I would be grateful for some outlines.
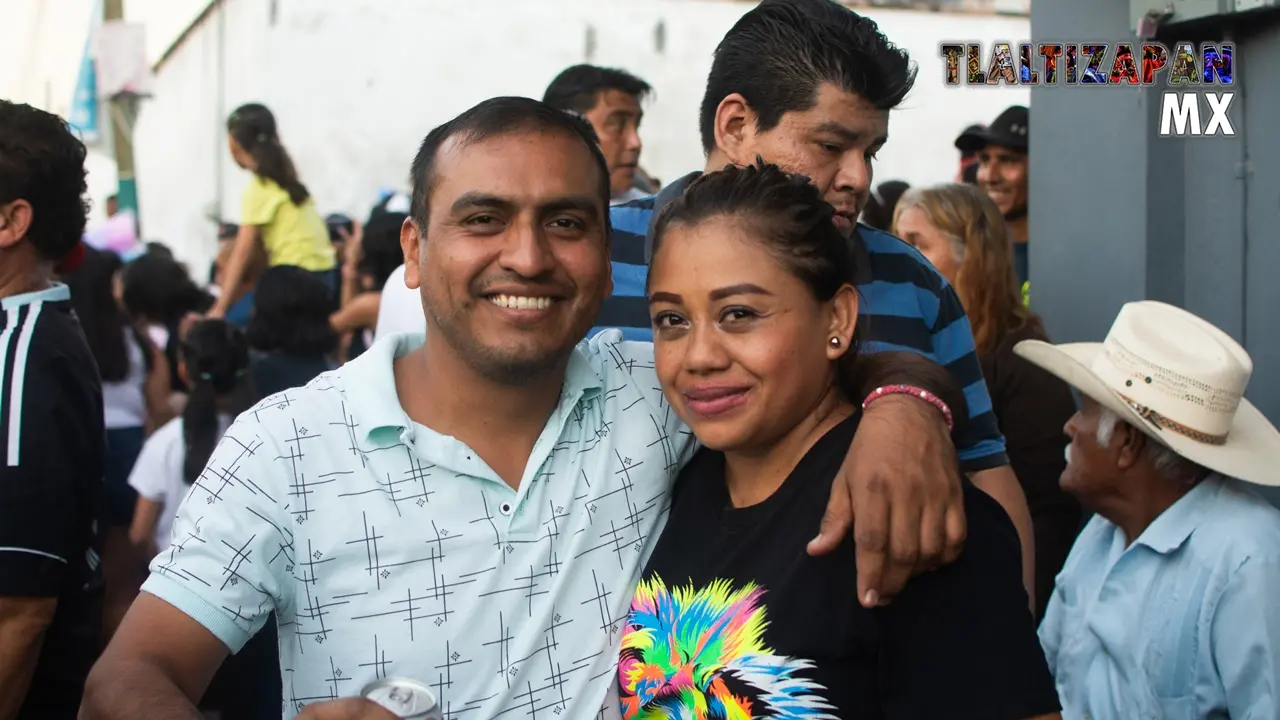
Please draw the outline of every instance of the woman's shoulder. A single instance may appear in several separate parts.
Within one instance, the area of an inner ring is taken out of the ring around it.
[[[136,470],[146,468],[149,472],[159,472],[161,465],[169,464],[173,457],[182,458],[185,452],[184,424],[181,415],[172,419],[152,432],[146,439],[140,452],[138,460],[135,465]]]
[[[180,415],[170,420],[152,432],[145,442],[149,443],[153,443],[162,445],[177,442],[182,442],[184,429],[183,419]]]
[[[1037,316],[1031,316],[1020,326],[1006,333],[992,352],[983,356],[981,360],[984,374],[989,384],[994,383],[999,384],[1003,376],[1029,363],[1015,354],[1014,349],[1018,343],[1028,340],[1036,340],[1048,342],[1049,338]]]
[[[1028,318],[1021,326],[1009,332],[1002,341],[1000,345],[1000,350],[1012,354],[1014,346],[1020,342],[1028,340],[1036,340],[1049,342],[1049,337],[1038,317],[1033,315]]]

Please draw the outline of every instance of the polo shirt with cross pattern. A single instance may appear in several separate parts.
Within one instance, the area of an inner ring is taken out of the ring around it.
[[[289,719],[309,703],[355,695],[374,679],[403,676],[431,686],[447,718],[540,717],[565,718],[616,717],[617,706],[605,700],[613,680],[620,636],[637,579],[666,519],[670,484],[695,447],[694,439],[665,402],[654,373],[652,344],[624,342],[617,330],[578,345],[570,359],[561,399],[536,444],[517,491],[510,488],[466,444],[409,420],[398,401],[391,361],[423,343],[422,335],[393,335],[379,340],[360,357],[304,386],[267,398],[233,422],[177,512],[171,547],[156,557],[144,589],[182,610],[236,652],[275,610],[279,625],[284,717]]]

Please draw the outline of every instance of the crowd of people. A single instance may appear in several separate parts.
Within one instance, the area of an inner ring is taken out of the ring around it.
[[[638,130],[650,84],[621,70],[574,65],[537,99],[505,97],[486,100],[428,133],[411,164],[411,191],[385,193],[362,221],[319,211],[265,105],[242,105],[226,120],[230,156],[249,174],[238,224],[223,224],[208,281],[199,281],[160,243],[130,257],[85,244],[85,149],[57,116],[0,100],[0,449],[0,718],[286,718],[384,720],[395,716],[365,691],[381,682],[429,695],[438,717],[807,718],[1280,718],[1280,616],[1269,607],[1280,590],[1280,513],[1248,487],[1279,484],[1280,432],[1243,397],[1253,365],[1241,345],[1201,318],[1159,302],[1125,304],[1104,342],[1054,345],[1030,305],[1027,281],[1027,108],[1015,107],[961,135],[957,182],[928,188],[873,182],[873,160],[915,78],[912,60],[868,19],[831,0],[765,0],[740,18],[717,47],[699,117],[706,166],[664,185],[643,171]]]

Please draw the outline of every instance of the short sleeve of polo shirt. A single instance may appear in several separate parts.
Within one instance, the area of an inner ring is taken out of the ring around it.
[[[269,225],[273,222],[279,209],[283,203],[289,202],[289,196],[284,190],[274,183],[263,180],[254,175],[243,191],[241,205],[241,224],[259,227]]]
[[[176,607],[210,631],[234,653],[262,627],[278,598],[285,598],[293,566],[292,533],[285,508],[288,491],[270,480],[279,470],[272,466],[273,458],[285,455],[251,409],[235,421],[222,437],[200,477],[193,484],[173,521],[172,544],[151,562],[151,574],[141,589]]]
[[[74,360],[55,345],[62,337],[44,332],[53,328],[40,324],[36,332],[36,318],[28,314],[29,323],[12,310],[0,337],[0,353],[4,353],[0,400],[0,484],[0,596],[53,597],[62,594],[69,574],[84,562],[84,514],[74,509],[84,503],[86,464],[102,456],[101,406],[89,407],[93,391],[84,384],[95,382],[86,369],[73,367]],[[96,426],[86,414],[96,412],[99,420]],[[32,313],[30,305],[22,311]]]

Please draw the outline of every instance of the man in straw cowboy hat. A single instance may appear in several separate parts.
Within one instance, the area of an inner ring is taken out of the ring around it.
[[[1103,343],[1048,344],[1040,341],[1022,341],[1015,351],[1078,389],[1081,407],[1064,428],[1071,440],[1061,484],[1095,514],[1079,537],[1058,579],[1040,633],[1066,718],[1280,718],[1280,667],[1276,664],[1280,642],[1280,513],[1245,484],[1280,486],[1280,433],[1242,396],[1253,367],[1247,352],[1224,332],[1188,312],[1162,303],[1146,301],[1125,304]]]

